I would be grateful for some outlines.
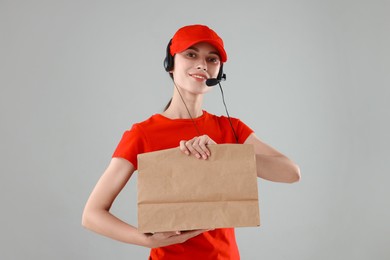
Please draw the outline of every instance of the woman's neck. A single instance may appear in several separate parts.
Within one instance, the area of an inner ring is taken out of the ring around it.
[[[167,110],[161,114],[167,117],[173,119],[183,119],[196,118],[202,116],[203,112],[202,109],[202,105],[203,95],[194,95],[186,94],[188,95],[182,94],[182,97],[175,91],[174,95],[173,95],[171,103]]]

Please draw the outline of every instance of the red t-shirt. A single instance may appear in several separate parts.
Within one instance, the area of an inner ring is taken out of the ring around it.
[[[158,114],[157,114],[142,122],[134,124],[131,129],[125,132],[112,157],[118,157],[126,159],[132,163],[137,170],[137,155],[142,153],[177,147],[178,147],[181,140],[189,140],[199,135],[191,119],[170,119]],[[170,259],[168,260],[199,259],[236,260],[240,258],[235,238],[234,228],[223,228],[203,233],[183,243],[159,248],[152,248],[149,259],[157,260]],[[206,134],[218,144],[227,143],[236,143],[236,140],[227,117],[223,116],[215,116],[203,110],[203,115],[193,120],[199,130],[200,134]],[[253,131],[239,119],[231,118],[232,125],[238,138],[238,143],[243,143]]]

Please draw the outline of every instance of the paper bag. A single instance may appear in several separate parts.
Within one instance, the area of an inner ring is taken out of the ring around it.
[[[158,151],[138,155],[138,231],[145,233],[150,232],[177,231],[231,227],[260,226],[255,155],[253,146],[240,144],[220,144],[218,145],[209,145],[211,156],[206,160],[198,159],[194,156],[187,156],[177,148]]]

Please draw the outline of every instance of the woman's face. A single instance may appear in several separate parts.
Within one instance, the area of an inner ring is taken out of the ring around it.
[[[216,48],[212,45],[206,42],[202,42],[192,46],[186,50],[180,53],[177,53],[174,58],[174,68],[172,72],[174,80],[177,86],[190,92],[196,94],[206,93],[210,88],[205,85],[206,79],[211,78],[216,78],[218,74],[220,66],[220,58]]]

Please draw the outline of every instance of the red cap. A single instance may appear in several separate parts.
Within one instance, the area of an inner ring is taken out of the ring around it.
[[[170,52],[173,57],[177,53],[181,52],[196,44],[200,42],[205,42],[209,43],[215,47],[218,51],[222,62],[227,62],[227,55],[225,51],[223,41],[213,30],[208,27],[204,25],[188,25],[190,26],[185,26],[179,29],[172,38],[172,42],[170,48]]]

